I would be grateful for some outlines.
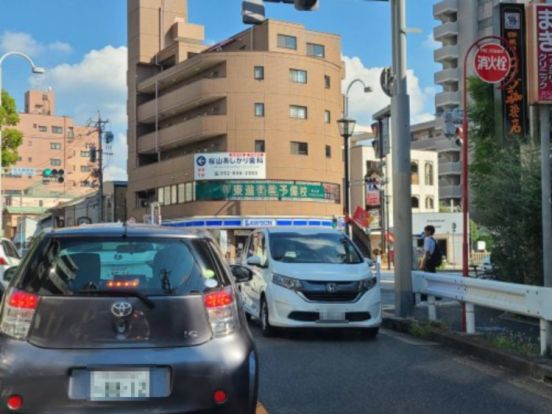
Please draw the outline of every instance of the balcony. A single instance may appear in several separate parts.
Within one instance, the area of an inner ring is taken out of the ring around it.
[[[435,99],[435,103],[437,108],[442,107],[456,107],[461,105],[460,93],[457,91],[453,92],[441,92],[436,94]]]
[[[452,45],[448,46],[444,46],[435,50],[434,53],[434,60],[437,62],[442,62],[448,60],[457,60],[459,57],[459,49],[458,45]]]
[[[227,134],[227,119],[226,115],[213,115],[211,116],[200,116],[158,131],[158,145],[160,150],[165,150],[221,135]],[[154,153],[156,150],[156,133],[152,132],[138,138],[138,153],[143,154]]]
[[[447,37],[458,36],[458,22],[448,22],[440,25],[434,28],[433,36],[436,41],[439,41]]]
[[[450,162],[449,161],[445,162],[439,163],[439,176],[448,175],[460,175],[462,171],[462,166],[461,162]]]
[[[461,197],[461,186],[459,185],[450,185],[446,186],[439,186],[439,198],[442,199],[446,199],[455,198],[460,199]]]
[[[156,104],[155,99],[138,106],[138,122],[145,123],[154,123],[156,118],[156,111],[158,111],[159,120],[165,119],[190,110],[199,106],[205,105],[220,99],[226,95],[223,91],[227,81],[226,77],[216,79],[203,79],[175,90],[159,97]]]
[[[453,68],[449,69],[444,69],[435,73],[434,78],[435,83],[438,84],[442,84],[450,82],[459,82],[460,78],[460,73],[458,68]]]
[[[449,14],[453,14],[458,13],[458,4],[459,0],[444,0],[437,3],[433,5],[433,16],[436,18]]]

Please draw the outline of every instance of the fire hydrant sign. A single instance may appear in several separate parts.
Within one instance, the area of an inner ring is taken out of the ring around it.
[[[529,104],[548,104],[552,103],[552,5],[538,4],[533,4],[530,10],[528,24],[529,52]]]
[[[266,160],[265,153],[253,152],[249,153],[203,153],[194,155],[194,176],[195,180],[216,180],[239,179],[266,179]]]
[[[510,57],[506,49],[502,45],[496,44],[485,44],[476,52],[474,64],[476,73],[481,80],[488,83],[498,83],[503,81],[509,74],[512,66]]]

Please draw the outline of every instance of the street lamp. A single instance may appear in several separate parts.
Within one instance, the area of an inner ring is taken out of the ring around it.
[[[372,88],[371,87],[366,85],[362,80],[357,78],[350,82],[346,90],[346,92],[344,96],[344,118],[347,118],[349,115],[349,94],[352,87],[357,83],[362,84],[364,93],[368,93],[372,92]]]
[[[15,51],[5,53],[5,54],[0,57],[0,108],[2,105],[2,66],[3,62],[7,57],[14,56],[18,56],[23,58],[28,61],[31,66],[32,73],[37,74],[45,74],[45,69],[36,65],[30,57],[24,53]],[[2,164],[2,125],[0,122],[0,235],[3,235],[3,203],[2,180],[3,169]]]
[[[351,216],[350,205],[350,185],[349,162],[349,138],[353,135],[356,124],[355,120],[348,117],[343,117],[337,121],[339,128],[340,134],[344,139],[344,160],[345,178],[343,195],[344,201],[344,214],[347,220]],[[346,222],[347,235],[351,236],[349,224]]]

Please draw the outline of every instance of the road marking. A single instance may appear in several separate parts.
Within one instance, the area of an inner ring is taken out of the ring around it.
[[[268,414],[268,412],[260,402],[257,404],[256,413],[257,414]]]

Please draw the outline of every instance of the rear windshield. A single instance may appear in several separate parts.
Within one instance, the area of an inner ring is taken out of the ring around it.
[[[18,288],[45,296],[74,295],[84,291],[128,289],[149,295],[178,295],[197,292],[201,293],[207,289],[227,284],[225,274],[205,241],[196,239],[126,238],[96,238],[67,237],[63,238],[47,238],[33,252],[33,257],[24,264]]]
[[[284,233],[274,233],[270,235],[270,249],[272,257],[276,261],[292,263],[319,263],[342,264],[360,264],[363,260],[351,242],[344,234],[337,233],[327,233],[305,234],[290,232]]]

